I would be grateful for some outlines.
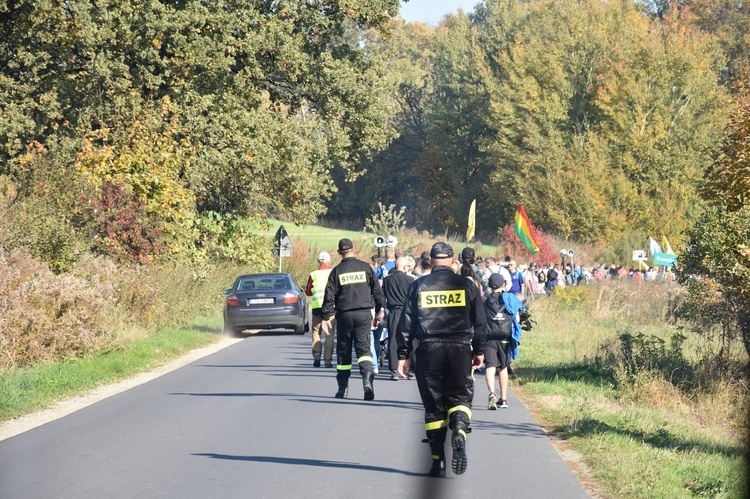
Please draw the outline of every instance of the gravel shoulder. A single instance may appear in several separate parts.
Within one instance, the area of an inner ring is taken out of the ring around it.
[[[242,340],[241,338],[222,337],[217,343],[198,349],[193,350],[181,357],[155,369],[111,385],[102,386],[91,391],[84,395],[61,401],[57,403],[51,408],[10,420],[0,424],[0,441],[4,440],[65,416],[99,401],[149,381],[193,362],[203,357],[221,350]]]

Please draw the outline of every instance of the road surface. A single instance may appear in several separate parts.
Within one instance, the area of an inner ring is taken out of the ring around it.
[[[475,498],[489,495],[510,498],[583,498],[587,496],[525,407],[511,393],[508,410],[486,411],[486,387],[478,375],[471,434],[467,442],[468,468],[464,475],[437,479],[425,476],[430,464],[430,451],[424,439],[423,413],[415,381],[392,382],[382,369],[375,383],[375,402],[364,401],[356,364],[347,400],[335,399],[335,369],[313,368],[308,335],[297,336],[268,333],[251,337],[147,383],[111,397],[62,418],[0,442],[0,499],[62,498],[380,498]],[[450,467],[450,442],[445,443]]]

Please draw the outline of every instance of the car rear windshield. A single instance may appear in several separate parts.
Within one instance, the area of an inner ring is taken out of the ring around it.
[[[272,276],[254,276],[240,279],[237,285],[237,291],[258,291],[281,290],[289,289],[290,287],[288,276],[280,276],[276,277]]]

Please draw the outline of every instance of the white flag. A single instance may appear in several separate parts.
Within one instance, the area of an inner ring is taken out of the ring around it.
[[[663,252],[661,247],[655,239],[651,237],[649,237],[649,251],[652,257],[657,252],[661,253]]]

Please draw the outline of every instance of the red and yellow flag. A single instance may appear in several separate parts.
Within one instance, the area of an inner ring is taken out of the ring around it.
[[[514,224],[515,232],[517,236],[531,254],[535,254],[539,252],[539,248],[534,234],[532,226],[522,205],[519,205],[514,216]]]

